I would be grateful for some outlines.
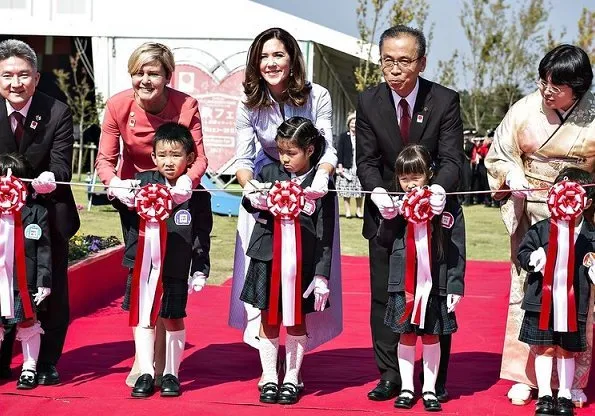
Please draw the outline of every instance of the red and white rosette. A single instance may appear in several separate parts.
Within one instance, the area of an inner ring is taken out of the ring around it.
[[[162,277],[163,264],[167,240],[167,226],[166,221],[169,217],[173,208],[172,198],[166,186],[161,184],[148,184],[139,189],[135,199],[135,207],[140,218],[139,227],[138,245],[133,272],[130,306],[129,325],[146,327],[155,326],[160,308],[161,300],[163,292]]]
[[[406,234],[405,252],[405,298],[406,302],[405,311],[400,321],[402,323],[406,321],[411,314],[411,323],[424,328],[427,304],[432,287],[431,264],[431,220],[433,216],[430,204],[431,191],[428,187],[414,188],[405,195],[401,209],[404,217],[408,222]]]
[[[21,214],[21,210],[25,204],[28,190],[21,180],[11,175],[10,169],[5,176],[0,177],[0,316],[9,318],[14,316],[14,284],[15,276],[19,292],[23,294],[28,294],[25,254],[24,233]],[[25,318],[33,318],[33,310],[29,295],[21,296]]]
[[[574,182],[565,180],[556,184],[548,191],[547,204],[551,214],[549,242],[544,273],[539,329],[544,330],[549,329],[550,316],[553,303],[553,330],[560,332],[577,332],[577,315],[573,283],[574,279],[575,243],[577,230],[575,230],[577,218],[581,215],[587,202],[586,193],[582,186]]]
[[[270,211],[274,217],[272,273],[269,298],[268,319],[269,324],[276,325],[279,321],[279,294],[281,293],[283,325],[287,327],[302,324],[302,307],[301,300],[302,272],[301,268],[302,256],[301,230],[299,216],[305,204],[305,198],[302,187],[291,181],[276,182],[268,192],[267,203]]]

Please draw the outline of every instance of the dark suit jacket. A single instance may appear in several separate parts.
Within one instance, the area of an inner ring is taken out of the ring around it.
[[[457,190],[462,167],[463,153],[463,128],[460,113],[459,95],[454,91],[419,77],[419,89],[414,108],[410,128],[409,144],[422,144],[429,150],[436,164],[437,172],[433,179],[433,183],[439,184],[448,192]],[[389,85],[384,82],[363,92],[358,97],[356,125],[356,141],[357,173],[364,191],[371,191],[378,186],[393,191],[395,186],[394,167],[397,156],[404,146],[399,129],[395,107]],[[380,218],[379,211],[367,194],[365,205],[363,236],[368,239],[375,237]]]
[[[71,113],[67,105],[40,92],[36,92],[32,98],[32,102],[24,126],[24,134],[18,149],[10,124],[10,120],[7,113],[5,100],[0,96],[0,153],[19,153],[24,155],[32,165],[34,178],[44,171],[53,171],[56,181],[70,181],[72,176],[73,126]],[[80,221],[70,186],[62,185],[57,185],[57,189],[51,193],[40,197],[36,200],[48,209],[50,227],[54,230],[66,241],[75,234],[80,226]]]
[[[163,276],[185,279],[196,271],[200,271],[208,277],[210,269],[210,235],[213,224],[213,220],[211,208],[210,192],[193,192],[192,197],[187,201],[174,207],[173,212],[167,220],[167,240],[166,251],[163,269]],[[133,263],[136,257],[139,229],[139,217],[137,216],[137,221],[131,226],[126,243],[125,257]],[[140,180],[140,186],[152,183],[166,184],[165,178],[158,171],[148,171],[135,174],[135,178]],[[189,225],[176,225],[175,216],[181,210],[189,211],[191,218]],[[200,186],[196,188],[204,189]]]
[[[52,279],[51,242],[47,210],[42,206],[36,203],[29,202],[22,208],[21,212],[23,227],[23,232],[30,225],[36,224],[41,230],[41,234],[39,239],[24,238],[25,250],[25,257],[28,287],[31,292],[36,292],[38,287],[52,288]],[[15,288],[17,287],[15,279]]]
[[[337,164],[341,164],[344,168],[348,169],[352,168],[353,160],[353,150],[354,150],[352,146],[351,137],[348,132],[344,132],[339,138],[337,144],[337,154],[338,160]]]
[[[529,263],[531,253],[541,247],[548,253],[550,226],[550,219],[545,219],[531,226],[519,246],[517,257],[522,268],[528,272],[524,298],[521,306],[525,311],[540,312],[541,306],[543,279],[543,272],[535,272],[533,267]],[[592,308],[589,303],[591,281],[588,275],[588,268],[583,265],[583,257],[590,252],[595,252],[595,227],[585,220],[575,243],[574,289],[578,319],[582,322],[586,322],[588,313]]]
[[[310,283],[315,275],[319,275],[330,278],[333,239],[335,222],[335,192],[331,191],[316,201],[316,208],[313,214],[309,216],[303,213],[299,216],[302,234],[302,283],[304,291]],[[259,212],[259,219],[256,223],[247,250],[247,256],[262,261],[271,261],[273,256],[273,238],[274,218],[269,211],[260,211],[252,207],[248,199],[244,198],[242,203],[248,212],[253,213]],[[265,166],[260,173],[256,175],[256,179],[263,183],[268,182],[291,180],[290,174],[285,171],[279,163],[272,163]],[[301,185],[303,189],[311,184],[316,173],[314,169],[304,180]],[[329,182],[329,189],[334,189],[333,185]]]
[[[451,294],[464,295],[464,278],[466,263],[465,228],[462,206],[455,200],[449,198],[442,215],[435,217],[432,221],[431,254],[432,294],[445,296]],[[391,249],[388,292],[404,292],[405,264],[405,247],[407,222],[401,215],[389,220],[382,220],[378,229],[378,243],[382,246]],[[444,215],[452,216],[451,229],[441,225]],[[438,247],[439,243],[443,249],[443,256],[439,258]],[[439,226],[441,233],[437,232]]]

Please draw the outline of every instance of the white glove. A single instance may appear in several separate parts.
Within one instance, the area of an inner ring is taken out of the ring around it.
[[[47,171],[43,171],[38,177],[34,179],[31,183],[35,191],[39,194],[46,194],[52,192],[56,189],[55,177],[53,172]]]
[[[176,181],[175,186],[169,189],[173,201],[175,205],[179,205],[185,202],[191,198],[192,194],[192,181],[188,175],[181,175]]]
[[[314,200],[318,199],[322,197],[327,194],[328,190],[329,174],[325,169],[318,169],[312,182],[312,184],[304,189],[304,195],[307,199]]]
[[[505,182],[509,189],[517,190],[520,189],[529,189],[530,186],[523,172],[517,169],[512,169],[514,170],[509,171],[506,177]],[[512,196],[518,198],[526,198],[531,192],[516,191],[512,191]]]
[[[534,272],[541,272],[543,269],[545,265],[546,261],[546,254],[543,248],[541,247],[536,250],[530,254],[529,265],[533,267],[534,268]]]
[[[592,283],[595,284],[595,265],[591,265],[588,270],[588,274],[590,278]]]
[[[188,294],[192,294],[192,292],[200,292],[204,287],[206,283],[207,278],[202,272],[198,271],[196,271],[193,275],[189,277],[188,282]]]
[[[42,287],[38,287],[38,291],[33,296],[34,301],[36,305],[38,305],[47,297],[51,294],[51,290],[50,288]]]
[[[448,294],[447,297],[447,312],[450,313],[455,311],[457,305],[460,301],[462,297],[462,296],[454,294]]]
[[[313,292],[315,297],[314,308],[315,311],[324,311],[330,292],[328,288],[328,279],[322,276],[315,276],[311,283],[303,294],[303,297],[306,298]]]
[[[430,207],[431,205],[431,210],[434,215],[439,215],[443,212],[446,202],[446,195],[445,191],[443,187],[437,184],[432,184],[429,188],[432,193],[429,199]]]
[[[371,195],[371,199],[378,208],[380,213],[383,218],[387,219],[391,219],[395,217],[399,214],[400,208],[395,205],[395,199],[390,197],[385,189],[381,187],[375,187]]]
[[[244,195],[250,202],[253,207],[260,210],[268,210],[268,206],[267,201],[268,194],[264,191],[269,189],[271,185],[270,183],[262,183],[254,179],[247,181],[244,187]]]
[[[140,181],[131,179],[126,180],[122,180],[116,176],[109,182],[107,193],[109,197],[114,198],[114,197],[121,201],[125,205],[130,208],[135,207],[135,194],[134,189],[127,189],[130,188],[136,188],[140,183]]]

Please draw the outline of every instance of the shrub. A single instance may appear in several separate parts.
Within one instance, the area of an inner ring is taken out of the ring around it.
[[[70,262],[84,258],[91,254],[96,253],[102,250],[122,244],[116,236],[102,237],[91,235],[83,235],[77,234],[69,240],[69,260]]]

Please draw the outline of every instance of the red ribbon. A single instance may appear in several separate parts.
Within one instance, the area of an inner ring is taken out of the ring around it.
[[[429,199],[432,194],[428,187],[413,189],[405,195],[401,209],[404,217],[408,222],[406,233],[405,251],[405,280],[404,284],[405,294],[405,311],[399,322],[403,323],[409,318],[413,310],[415,297],[416,285],[417,253],[415,241],[415,224],[419,224],[426,223],[427,230],[428,252],[431,256],[431,226],[430,221],[433,216]],[[411,322],[419,326],[421,317],[421,308],[418,308],[416,313]],[[431,266],[431,258],[430,257],[429,262]]]
[[[165,221],[170,215],[173,209],[172,198],[166,186],[161,184],[148,184],[141,188],[138,192],[135,199],[135,206],[140,218],[138,243],[132,279],[129,321],[129,326],[137,326],[139,322],[139,297],[141,273],[145,245],[146,227],[146,222],[158,222],[159,226],[160,242],[160,254],[161,262],[155,294],[151,311],[151,327],[156,324],[161,302],[161,298],[163,293],[162,276],[163,267],[167,238],[167,225]]]
[[[295,325],[302,324],[302,310],[301,297],[302,275],[302,242],[299,215],[305,204],[305,198],[302,188],[294,182],[290,181],[276,182],[268,192],[267,203],[270,211],[274,217],[273,244],[273,253],[268,314],[268,325],[277,325],[279,321],[279,300],[281,289],[281,267],[283,242],[282,237],[281,220],[293,220],[295,228],[296,260],[295,305]]]
[[[544,273],[542,293],[542,302],[539,323],[539,330],[548,330],[553,300],[553,289],[558,249],[559,245],[566,245],[568,249],[568,260],[565,266],[566,270],[567,323],[569,332],[577,332],[577,316],[574,289],[574,260],[575,256],[574,249],[575,242],[574,231],[576,224],[576,220],[582,213],[586,204],[586,193],[583,187],[576,183],[565,180],[554,185],[548,193],[547,204],[551,214],[549,243]],[[559,221],[568,221],[569,237],[568,241],[559,241]]]
[[[13,215],[15,227],[14,230],[14,237],[15,269],[17,284],[20,293],[24,311],[25,319],[33,318],[33,310],[30,298],[28,295],[27,274],[25,258],[25,253],[24,234],[22,222],[21,210],[25,203],[27,195],[26,187],[21,180],[13,176],[2,176],[0,183],[0,214],[9,215]]]

